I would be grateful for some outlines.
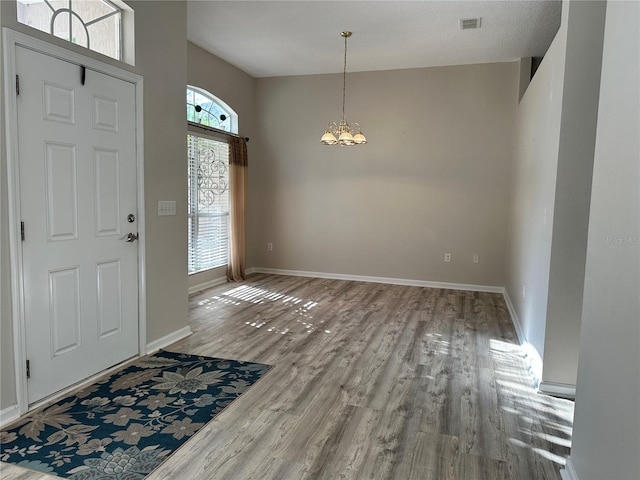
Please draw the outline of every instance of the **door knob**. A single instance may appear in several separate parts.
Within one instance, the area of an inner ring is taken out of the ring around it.
[[[138,234],[130,233],[128,233],[125,239],[126,242],[132,242],[136,240],[138,240],[139,236]]]

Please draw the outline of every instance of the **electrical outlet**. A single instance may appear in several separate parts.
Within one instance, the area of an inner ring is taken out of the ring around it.
[[[444,260],[445,263],[449,263],[453,260],[452,259],[451,253],[445,253]]]
[[[269,251],[273,251],[273,243],[269,242],[267,245],[267,250]]]
[[[523,284],[522,294],[522,298],[525,299],[526,297],[526,284]]]
[[[478,254],[474,254],[472,260],[474,264],[479,264],[479,256]]]

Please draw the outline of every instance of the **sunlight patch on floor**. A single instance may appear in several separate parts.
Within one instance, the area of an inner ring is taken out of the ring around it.
[[[198,305],[208,310],[214,310],[218,304],[237,306],[241,306],[247,303],[254,304],[263,304],[269,302],[277,302],[292,308],[288,313],[292,314],[298,317],[303,317],[304,321],[296,320],[296,323],[300,324],[303,329],[302,333],[312,333],[316,328],[311,321],[313,317],[310,312],[319,305],[319,302],[312,300],[305,300],[301,298],[277,292],[245,285],[240,285],[224,292],[216,294],[212,296],[199,301]],[[273,333],[284,335],[291,332],[291,328],[278,328],[263,320],[257,320],[253,321],[246,321],[245,325],[258,329],[265,327],[264,330]],[[323,329],[324,333],[331,333],[331,330]],[[318,323],[325,323],[321,321]]]
[[[438,333],[430,333],[425,336],[431,339],[426,342],[426,350],[430,350],[433,344],[435,344],[436,348],[434,353],[447,355],[449,352],[450,342],[446,340],[442,340],[443,335]]]
[[[573,403],[566,400],[538,394],[534,388],[532,379],[527,375],[522,374],[523,364],[526,353],[520,345],[496,339],[490,339],[490,354],[495,366],[496,384],[499,393],[503,389],[505,397],[513,398],[513,406],[501,405],[501,411],[519,418],[518,423],[523,426],[520,432],[531,440],[525,442],[519,439],[509,438],[510,443],[518,447],[527,449],[534,453],[563,467],[566,462],[565,457],[541,448],[534,446],[536,438],[563,448],[570,448],[571,444],[573,409]],[[552,430],[555,434],[547,433]]]

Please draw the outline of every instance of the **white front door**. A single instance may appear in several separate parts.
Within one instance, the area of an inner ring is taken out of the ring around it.
[[[16,67],[20,91],[17,97],[20,209],[24,230],[22,252],[26,357],[29,361],[28,400],[30,404],[133,356],[138,353],[138,284],[137,243],[125,241],[128,233],[137,233],[137,211],[135,85],[88,68],[83,72],[80,66],[18,46],[16,50]]]

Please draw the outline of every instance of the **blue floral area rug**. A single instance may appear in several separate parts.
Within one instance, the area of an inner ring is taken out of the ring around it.
[[[142,357],[131,365],[51,405],[35,410],[0,432],[0,460],[61,477],[76,480],[139,480],[145,477],[201,428],[267,372],[267,365],[161,351],[151,356]]]

